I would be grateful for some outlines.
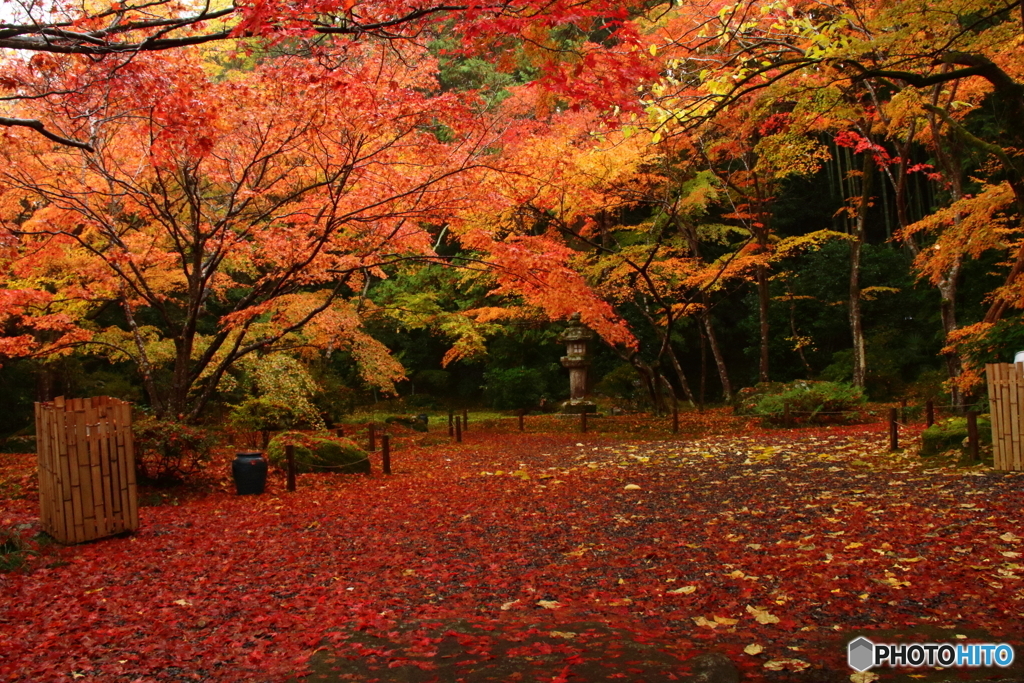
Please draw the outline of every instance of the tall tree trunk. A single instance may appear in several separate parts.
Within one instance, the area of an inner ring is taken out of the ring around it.
[[[694,407],[694,397],[683,369],[677,355],[671,345],[672,344],[668,344],[666,350],[666,354],[669,358],[680,384],[680,386],[690,406]]]
[[[691,407],[694,407],[694,397],[681,364],[671,344],[671,330],[673,321],[670,315],[668,319],[668,323],[664,328],[658,324],[651,313],[645,305],[640,307],[651,326],[658,336],[661,345],[659,356],[667,355],[670,360],[680,385]]]
[[[865,238],[865,227],[872,189],[875,163],[872,153],[866,152],[863,156],[861,179],[861,194],[851,236],[850,247],[849,316],[853,348],[853,385],[861,388],[865,387],[866,365],[866,355],[861,312],[861,253]]]
[[[758,375],[760,382],[769,382],[769,339],[770,329],[768,317],[770,299],[768,283],[767,266],[758,264],[755,273],[758,298],[760,342],[759,365]]]
[[[724,356],[722,353],[712,321],[712,317],[710,313],[710,297],[705,288],[700,291],[702,307],[699,319],[707,338],[721,383],[724,398],[725,402],[731,402],[733,393]],[[682,220],[677,214],[673,214],[677,227],[686,240],[689,249],[692,254],[703,261],[700,242],[692,223]]]
[[[727,402],[731,402],[733,397],[733,393],[727,367],[723,353],[719,344],[710,313],[706,309],[701,316],[712,357],[715,363],[721,384],[723,395],[723,399]],[[708,299],[705,293],[705,301]]]

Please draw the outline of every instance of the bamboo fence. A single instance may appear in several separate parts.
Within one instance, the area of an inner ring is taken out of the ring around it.
[[[138,528],[138,510],[130,403],[107,397],[66,400],[58,396],[53,403],[35,403],[41,523],[45,531],[62,543],[80,543]]]
[[[989,396],[994,457],[994,468],[1000,470],[1024,470],[1024,448],[1021,443],[1024,432],[1024,363],[1014,364],[1000,364],[986,364],[986,376]]]

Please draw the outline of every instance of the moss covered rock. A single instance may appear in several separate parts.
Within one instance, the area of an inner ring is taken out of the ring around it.
[[[424,432],[428,432],[428,426],[426,421],[416,416],[390,416],[385,419],[385,423],[390,425],[399,424],[410,428],[415,431]]]
[[[967,422],[966,417],[954,417],[936,423],[922,432],[921,437],[921,455],[925,457],[937,455],[954,448],[966,449],[965,441],[968,437]],[[992,440],[991,424],[988,415],[980,415],[977,420],[978,426],[979,440],[982,445],[991,444]]]
[[[308,472],[329,471],[347,473],[370,473],[370,463],[366,452],[349,439],[325,434],[321,435],[314,435],[297,432],[282,432],[274,437],[268,445],[267,456],[271,464],[282,468],[286,467],[285,446],[290,443],[295,446],[295,463],[298,472]]]

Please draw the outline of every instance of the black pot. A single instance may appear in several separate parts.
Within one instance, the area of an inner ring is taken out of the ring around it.
[[[232,472],[238,495],[260,494],[264,493],[268,469],[268,464],[261,452],[238,452],[232,466]]]

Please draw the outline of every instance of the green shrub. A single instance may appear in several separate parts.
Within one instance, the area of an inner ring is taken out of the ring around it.
[[[547,392],[547,382],[544,371],[534,368],[492,368],[484,373],[484,390],[494,409],[503,410],[533,408],[539,405],[541,397]]]
[[[8,572],[16,570],[25,565],[29,555],[33,553],[29,545],[18,532],[12,529],[0,529],[0,572]]]
[[[270,463],[281,468],[286,467],[285,446],[289,444],[295,445],[294,454],[297,472],[332,471],[346,473],[370,473],[370,463],[366,452],[349,439],[327,435],[311,435],[298,432],[284,432],[274,437],[268,445],[267,456]]]
[[[790,418],[793,423],[808,423],[851,422],[861,418],[859,410],[866,401],[862,390],[847,384],[827,382],[796,381],[792,383],[778,386],[774,391],[766,390],[757,401],[751,413],[763,418],[769,423],[780,424],[784,421],[786,404],[789,406]]]
[[[777,382],[762,382],[753,387],[746,387],[739,390],[735,395],[733,401],[733,408],[736,415],[755,415],[757,407],[760,402],[765,396],[769,395],[783,393],[786,389],[787,385]]]
[[[623,400],[639,406],[649,402],[648,392],[645,390],[642,379],[635,367],[627,363],[623,363],[606,373],[594,387],[595,392],[610,398]]]
[[[19,454],[36,452],[36,437],[33,435],[16,435],[0,441],[0,453],[15,453]]]
[[[215,442],[214,436],[206,430],[174,421],[146,417],[132,424],[134,437],[136,468],[139,478],[146,482],[162,485],[181,483],[196,473],[209,461],[211,449]]]
[[[282,400],[277,400],[266,397],[254,397],[246,400],[232,408],[229,417],[230,422],[235,428],[245,431],[276,431],[310,426],[295,410],[290,404]]]
[[[407,396],[402,400],[408,408],[417,409],[437,410],[440,404],[436,397],[426,394],[415,394]]]
[[[966,450],[965,440],[968,438],[967,421],[965,417],[954,417],[936,423],[922,432],[921,437],[921,456],[925,457],[937,455],[954,448]],[[991,424],[988,416],[980,415],[977,421],[980,444],[992,444]]]

